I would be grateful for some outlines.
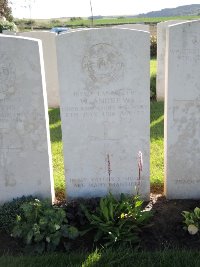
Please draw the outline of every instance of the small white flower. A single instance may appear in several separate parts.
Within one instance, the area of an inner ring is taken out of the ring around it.
[[[198,231],[198,228],[194,225],[189,225],[188,227],[188,231],[191,235],[195,235]]]
[[[56,231],[60,229],[60,225],[56,224],[55,227]]]
[[[50,242],[50,237],[46,237],[46,240],[49,244]]]

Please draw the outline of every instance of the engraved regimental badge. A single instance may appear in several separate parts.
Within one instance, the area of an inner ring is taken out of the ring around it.
[[[94,82],[101,83],[109,83],[114,81],[120,79],[123,73],[124,66],[123,62],[122,57],[115,47],[109,44],[105,43],[98,43],[100,44],[93,45],[86,54],[83,59],[82,65],[84,70],[88,75],[90,79]]]

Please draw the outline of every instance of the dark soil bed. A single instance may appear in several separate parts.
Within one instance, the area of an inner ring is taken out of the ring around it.
[[[200,245],[200,239],[199,235],[191,236],[187,231],[183,230],[183,216],[181,215],[182,211],[188,211],[200,206],[200,201],[196,200],[166,200],[166,198],[160,194],[151,194],[151,200],[149,204],[151,207],[154,214],[152,218],[152,226],[144,231],[142,235],[142,248],[146,250],[158,250],[178,248],[183,249],[199,249]]]
[[[141,235],[141,240],[140,249],[143,250],[151,251],[176,248],[177,249],[199,249],[200,245],[200,240],[199,235],[191,236],[187,232],[183,230],[183,226],[182,222],[183,220],[182,211],[187,210],[192,210],[196,207],[200,207],[200,201],[194,200],[166,200],[166,198],[160,194],[153,193],[151,196],[151,201],[147,203],[147,207],[153,211],[154,215],[152,218],[152,226],[145,229]],[[19,254],[23,251],[20,244],[6,233],[0,232],[0,255],[7,253],[14,255]],[[91,240],[79,240],[79,244],[76,243],[74,249],[75,251],[76,247],[80,249],[79,245],[84,244],[86,250],[91,248]]]

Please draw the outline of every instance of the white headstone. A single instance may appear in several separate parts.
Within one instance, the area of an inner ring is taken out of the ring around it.
[[[166,77],[167,81],[165,119],[165,193],[168,199],[189,199],[200,198],[200,21],[193,21],[169,27],[167,35],[167,72]]]
[[[185,22],[185,20],[170,20],[172,21],[168,21],[162,22],[157,24],[157,67],[156,86],[156,92],[157,100],[160,101],[164,101],[165,91],[165,67],[166,47],[166,32],[167,28],[171,25],[174,25],[183,22]]]
[[[113,28],[128,29],[137,30],[148,31],[148,32],[150,31],[149,26],[150,25],[140,24],[121,24],[123,25],[119,25],[113,26]]]
[[[141,180],[140,193],[143,198],[149,198],[149,117],[150,112],[149,65],[149,33],[135,30],[104,28],[106,29],[96,29],[73,32],[58,36],[57,41],[57,47],[61,103],[62,133],[64,148],[67,198],[83,197],[84,198],[105,196],[109,191],[116,195],[120,193],[134,194],[138,176],[138,168],[137,157],[138,151],[142,151],[143,155],[144,165]]]
[[[58,74],[57,69],[57,63],[56,46],[55,42],[56,34],[51,32],[43,31],[34,31],[30,32],[21,32],[17,35],[21,36],[38,39],[42,41],[43,49],[44,61],[46,80],[47,93],[48,103],[48,107],[51,108],[59,107],[60,106],[59,93]]]
[[[42,52],[42,45],[40,41],[16,37],[1,35],[0,38],[0,129],[0,203],[12,200],[13,198],[30,195],[46,198],[50,198],[54,199],[54,195],[52,169],[48,120],[48,113],[45,86]]]

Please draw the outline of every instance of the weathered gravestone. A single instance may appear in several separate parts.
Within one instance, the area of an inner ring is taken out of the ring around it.
[[[166,76],[167,82],[165,118],[165,192],[168,199],[189,199],[200,198],[200,21],[193,21],[169,27],[167,34],[167,74]]]
[[[0,38],[0,129],[0,203],[12,200],[13,198],[30,195],[46,198],[54,198],[53,182],[51,161],[50,142],[48,127],[48,117],[43,64],[42,57],[42,45],[37,41],[16,37],[1,35]]]
[[[48,102],[48,107],[51,108],[59,107],[60,106],[59,93],[58,74],[57,69],[57,63],[56,46],[55,42],[56,34],[51,32],[43,31],[34,31],[30,32],[21,32],[17,33],[17,35],[25,37],[34,38],[38,39],[42,41],[43,49],[44,62],[46,81],[47,94]]]
[[[156,92],[157,100],[160,101],[164,101],[165,95],[165,85],[166,81],[165,74],[166,70],[165,66],[166,50],[166,33],[167,29],[170,25],[174,25],[183,22],[185,22],[185,20],[170,20],[172,21],[168,21],[162,22],[157,24],[157,67],[156,86]]]
[[[62,133],[64,149],[67,195],[69,199],[80,197],[88,198],[106,195],[110,191],[117,196],[120,192],[134,194],[138,176],[137,153],[141,150],[143,154],[144,164],[141,180],[140,193],[143,198],[149,198],[149,100],[150,96],[149,83],[149,36],[148,32],[107,28],[108,29],[96,29],[72,32],[57,36],[57,48],[61,103]]]
[[[148,32],[150,31],[149,26],[150,25],[140,24],[121,24],[123,25],[119,25],[113,26],[113,28],[128,29],[137,30],[148,31]]]

